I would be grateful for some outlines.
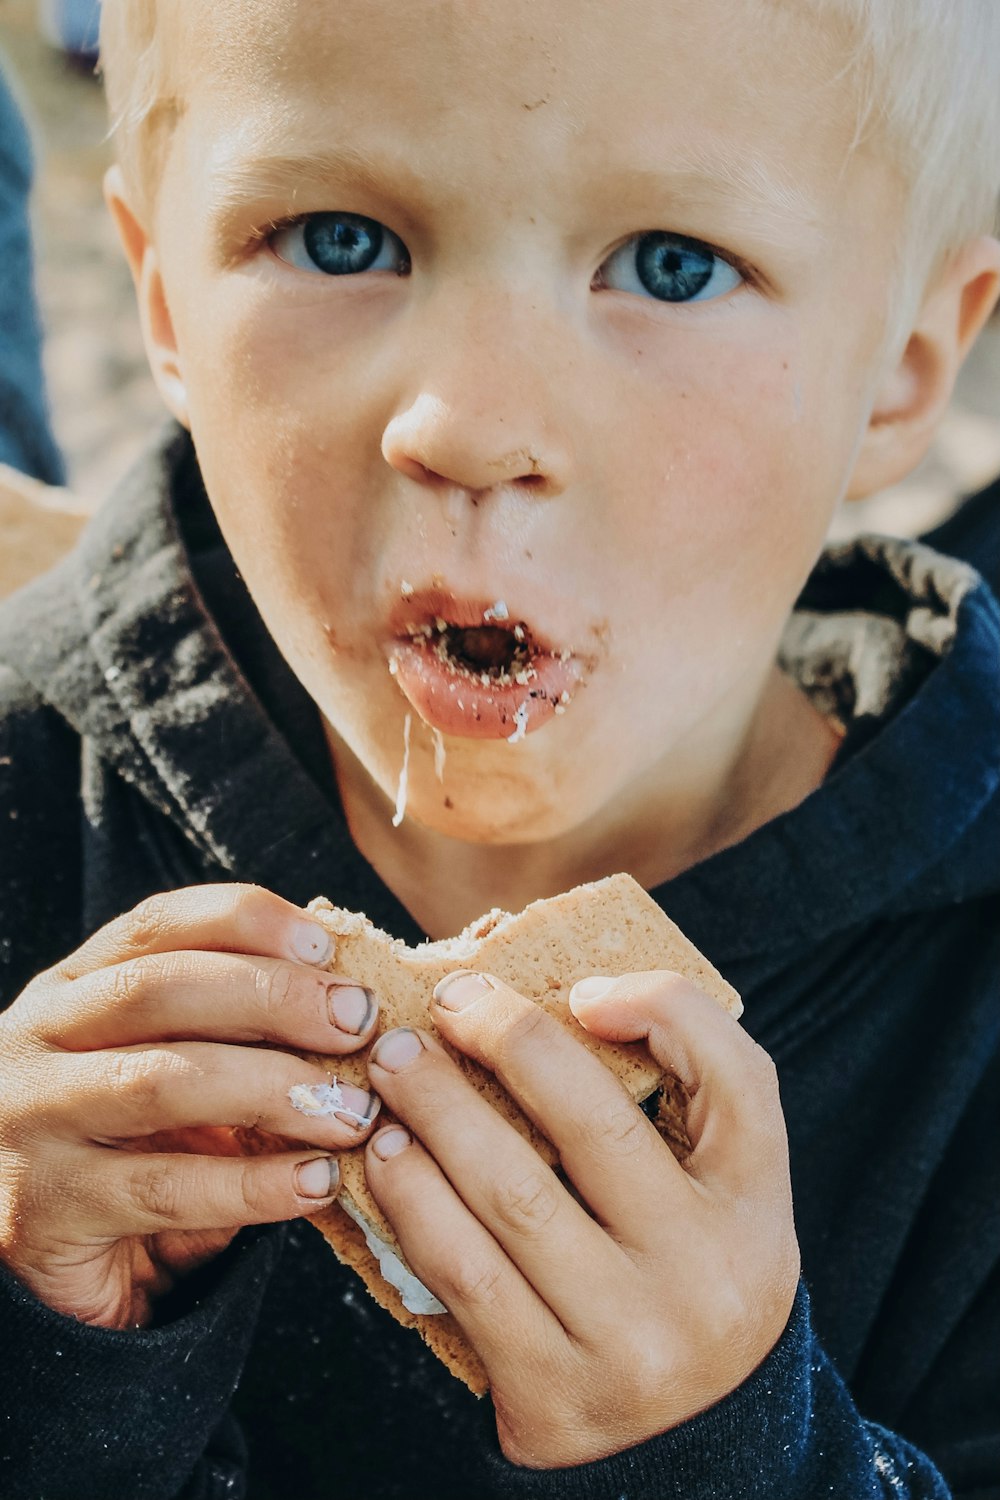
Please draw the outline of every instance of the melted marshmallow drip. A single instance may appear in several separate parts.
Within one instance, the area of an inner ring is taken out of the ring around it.
[[[447,1309],[407,1268],[390,1246],[370,1229],[357,1209],[342,1198],[339,1205],[363,1232],[366,1244],[371,1254],[377,1259],[383,1278],[399,1291],[404,1305],[411,1313],[424,1315],[445,1313]]]
[[[412,715],[407,713],[404,724],[404,756],[398,786],[395,811],[392,821],[392,827],[397,828],[402,824],[405,814],[407,798],[412,721]]]
[[[515,744],[522,740],[526,737],[526,732],[528,708],[528,700],[524,699],[516,712],[514,721],[515,725],[514,733],[507,737],[507,744]]]
[[[431,729],[434,746],[434,765],[435,775],[439,783],[443,783],[446,757],[446,749],[442,732],[436,728]]]

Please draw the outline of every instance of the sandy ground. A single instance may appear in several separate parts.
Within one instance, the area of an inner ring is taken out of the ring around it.
[[[35,206],[38,250],[38,286],[47,332],[46,364],[56,433],[67,457],[72,488],[89,504],[96,504],[115,482],[162,416],[162,407],[147,372],[130,283],[101,195],[101,179],[110,155],[101,87],[95,78],[74,67],[38,37],[33,0],[0,0],[0,54],[26,109],[36,143],[38,166]],[[956,397],[931,455],[907,483],[848,510],[833,523],[838,536],[860,529],[916,533],[947,512],[959,498],[1000,473],[1000,321],[994,320],[963,372]]]

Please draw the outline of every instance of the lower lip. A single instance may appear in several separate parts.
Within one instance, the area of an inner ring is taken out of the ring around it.
[[[553,718],[564,693],[570,695],[581,679],[577,662],[544,655],[532,659],[530,681],[525,685],[484,684],[480,679],[451,669],[428,644],[396,641],[391,650],[395,678],[405,697],[425,722],[449,736],[483,740],[508,740],[516,735],[520,739],[518,715],[521,708],[525,734],[532,733]]]

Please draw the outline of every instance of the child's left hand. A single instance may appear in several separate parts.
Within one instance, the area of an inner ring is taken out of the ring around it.
[[[366,1150],[370,1189],[393,1224],[410,1267],[450,1309],[487,1366],[502,1450],[514,1463],[539,1468],[576,1465],[640,1443],[702,1411],[736,1388],[767,1356],[785,1327],[797,1286],[798,1266],[784,1125],[773,1063],[736,1022],[689,982],[667,972],[624,976],[597,997],[585,998],[590,980],[571,995],[571,1006],[585,1028],[608,1041],[645,1039],[655,1060],[680,1078],[692,1097],[686,1125],[694,1150],[683,1166],[609,1071],[540,1007],[497,982],[464,973],[444,980],[435,992],[434,1023],[449,1042],[492,1070],[556,1147],[563,1169],[589,1213],[518,1133],[479,1096],[431,1035],[403,1030],[386,1033],[373,1050],[370,1067],[373,1086],[418,1139],[394,1124],[374,1135]]]

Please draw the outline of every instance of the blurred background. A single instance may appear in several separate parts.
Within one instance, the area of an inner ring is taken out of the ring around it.
[[[98,0],[0,0],[0,63],[27,119],[35,148],[36,174],[33,206],[38,294],[45,328],[45,368],[56,438],[65,456],[70,487],[86,506],[94,506],[110,490],[163,417],[162,407],[147,372],[130,283],[101,195],[102,174],[111,157],[102,93],[90,59],[72,58],[57,42],[86,47]],[[905,484],[845,511],[835,522],[834,534],[842,537],[860,529],[915,534],[930,527],[952,509],[957,500],[1000,474],[1000,320],[995,318],[963,372],[953,406],[928,461]]]

